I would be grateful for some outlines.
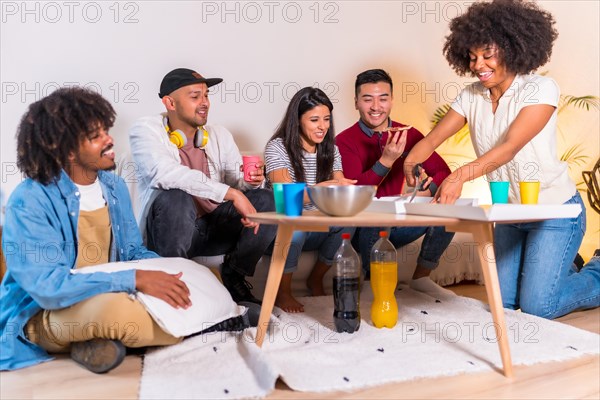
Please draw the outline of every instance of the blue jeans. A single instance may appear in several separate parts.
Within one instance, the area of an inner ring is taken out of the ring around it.
[[[318,260],[329,266],[332,265],[334,256],[342,242],[342,233],[348,233],[352,236],[357,228],[351,227],[331,227],[328,232],[316,232],[294,231],[291,242],[290,247],[284,268],[284,273],[291,273],[297,270],[298,261],[302,251],[313,251],[318,250]],[[267,250],[268,255],[273,253],[273,244]]]
[[[516,224],[497,224],[494,233],[494,243],[496,254],[496,261],[504,307],[511,309],[521,308],[523,312],[551,319],[556,318],[578,309],[594,308],[600,306],[600,262],[591,262],[578,273],[573,271],[572,264],[585,232],[586,212],[580,195],[577,193],[564,204],[580,204],[583,212],[575,219],[556,219],[537,222]]]
[[[454,232],[446,232],[445,227],[392,227],[389,234],[389,239],[396,249],[407,245],[413,242],[425,234],[417,261],[417,265],[432,270],[436,268],[439,264],[439,260],[454,236]],[[386,228],[379,228],[361,227],[357,233],[358,237],[354,244],[357,245],[361,256],[364,271],[367,278],[370,274],[370,253],[373,246],[379,238],[379,232]]]

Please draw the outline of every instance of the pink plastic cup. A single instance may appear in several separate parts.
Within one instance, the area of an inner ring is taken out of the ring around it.
[[[248,182],[252,182],[252,178],[250,174],[252,172],[258,169],[258,165],[261,161],[261,158],[258,156],[243,156],[243,168],[244,180]]]

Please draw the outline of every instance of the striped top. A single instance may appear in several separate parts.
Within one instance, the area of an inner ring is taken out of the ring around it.
[[[289,173],[292,182],[296,182],[296,178],[287,152],[281,138],[277,138],[268,142],[266,146],[264,155],[265,159],[266,171],[267,176],[273,171],[280,169],[286,169]],[[312,185],[316,184],[317,170],[317,153],[312,153],[304,152],[303,164],[305,175],[305,180],[307,185]],[[342,166],[341,157],[337,146],[335,146],[334,160],[333,165],[333,171],[342,171]],[[304,204],[304,209],[308,210],[317,209],[312,203]],[[271,188],[271,182],[267,179],[267,186]]]

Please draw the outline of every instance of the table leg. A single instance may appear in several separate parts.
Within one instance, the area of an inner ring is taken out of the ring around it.
[[[512,364],[507,330],[504,315],[504,311],[502,302],[494,251],[493,242],[493,224],[491,223],[473,225],[471,231],[477,240],[478,246],[477,246],[483,274],[489,305],[492,315],[505,376],[509,378],[513,376]]]
[[[294,227],[287,225],[279,225],[272,255],[259,319],[257,327],[256,339],[256,343],[260,348],[262,346],[276,297],[278,291],[291,241]]]

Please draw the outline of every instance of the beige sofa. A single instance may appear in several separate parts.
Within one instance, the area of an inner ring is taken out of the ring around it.
[[[476,244],[471,234],[463,233],[457,233],[440,261],[440,265],[431,273],[431,279],[442,286],[448,286],[466,280],[476,281],[483,285],[483,277],[481,271],[481,266],[475,249]],[[413,243],[398,249],[398,276],[400,282],[408,282],[414,272],[422,238]],[[305,282],[317,258],[317,251],[302,252],[299,262],[298,269],[294,274],[292,288],[295,295],[299,296],[308,295]],[[264,291],[271,257],[264,255],[258,263],[254,276],[247,280],[253,285],[253,292],[255,296],[261,296]],[[222,255],[213,257],[196,257],[194,260],[217,271],[223,259]],[[332,267],[325,277],[324,282],[326,291],[331,294],[333,271]]]

